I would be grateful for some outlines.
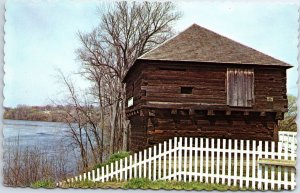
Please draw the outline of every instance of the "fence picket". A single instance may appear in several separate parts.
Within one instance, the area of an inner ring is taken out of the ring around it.
[[[206,138],[205,143],[205,159],[206,157],[205,166],[205,182],[208,183],[209,181],[208,182],[208,178],[209,170],[208,172],[209,166],[209,160],[208,162],[209,158],[209,140],[210,139]]]
[[[134,153],[134,178],[137,178],[137,153]]]
[[[291,170],[291,190],[294,190],[295,188],[296,183],[295,180],[295,175],[296,171],[294,167],[292,167]],[[295,143],[292,143],[291,146],[291,160],[293,160],[294,162],[295,158],[295,154],[296,150]],[[295,135],[293,135],[293,141],[295,141]]]
[[[240,145],[240,174],[239,178],[240,178],[239,180],[240,184],[240,188],[244,187],[243,186],[243,172],[244,168],[243,164],[244,148],[244,140],[239,141],[241,142]]]
[[[223,145],[222,152],[223,150],[222,157],[222,184],[225,184],[225,178],[226,180],[225,173],[225,167],[226,161],[225,163],[226,153],[226,139],[223,139]]]
[[[139,162],[138,174],[139,178],[142,178],[142,160],[143,162],[142,155],[142,151],[140,151],[139,154],[138,158]]]
[[[164,144],[163,149],[164,147],[163,157],[164,155],[164,160],[163,175],[163,179],[166,179],[166,156],[167,154],[166,153],[167,149],[166,151],[167,147],[167,144],[165,140]]]
[[[200,182],[203,182],[203,138],[200,138]]]
[[[104,182],[104,166],[101,168],[102,172],[101,181]]]
[[[174,172],[174,178],[172,179],[177,180],[177,150],[178,152],[177,148],[178,142],[177,141],[177,137],[175,137],[174,140],[174,156],[173,160],[174,166],[173,165],[174,170],[173,168]]]
[[[188,147],[189,151],[189,182],[193,181],[192,180],[192,171],[193,173],[192,168],[193,170],[192,165],[192,150],[191,149],[193,145],[193,138],[189,138],[190,142],[189,145],[189,149]]]
[[[182,173],[182,137],[179,138],[178,149],[178,174],[179,172],[178,180],[181,181]]]
[[[95,182],[95,170],[92,170],[92,181]]]
[[[162,147],[162,145],[163,144],[159,143],[159,148],[158,152],[159,150],[158,164],[158,179],[161,179],[161,159],[162,151],[161,153]]]
[[[172,146],[172,139],[169,139],[169,150],[168,148],[169,152],[169,156],[168,154],[169,159],[167,160],[169,160],[168,163],[169,168],[168,173],[168,177],[169,175],[168,179],[171,180],[172,168],[172,152],[171,154]]]
[[[217,156],[216,160],[217,158],[216,173],[216,183],[219,183],[220,175],[220,139],[217,139]]]
[[[230,138],[228,141],[228,181],[227,185],[230,186],[231,184],[231,160],[232,146],[232,141]]]
[[[125,160],[124,163],[125,161],[124,165],[125,163],[124,170],[124,180],[127,181],[128,177],[128,158],[126,157],[125,156]]]
[[[147,176],[146,169],[147,169],[146,165],[147,161],[147,151],[146,148],[144,151],[143,164],[144,162],[143,166],[144,172],[143,173],[143,177],[146,178]]]
[[[194,169],[195,167],[194,181],[197,181],[197,177],[198,167],[198,163],[197,165],[198,161],[198,138],[195,138],[195,158]]]
[[[271,190],[274,190],[275,188],[275,182],[274,184],[275,176],[275,167],[273,166],[271,166]],[[271,146],[271,158],[274,159],[275,157],[275,143],[276,142],[272,141]]]
[[[215,174],[214,169],[214,161],[215,147],[214,149],[215,145],[214,138],[212,138],[211,141],[211,150],[210,148],[211,152],[211,165],[210,169],[211,167],[211,173],[210,171],[211,177],[211,183],[214,183],[214,179],[215,175],[214,172]]]
[[[284,167],[284,189],[288,189],[288,168],[286,167]],[[288,160],[288,145],[285,144],[284,149],[284,159],[287,160]]]
[[[152,175],[151,171],[152,171],[151,165],[151,161],[152,155],[151,157],[152,153],[152,148],[149,148],[148,163],[148,179],[151,180],[152,178],[151,173]]]
[[[109,181],[109,167],[110,166],[106,165],[106,181]]]
[[[153,179],[155,182],[156,178],[156,172],[157,174],[156,169],[156,161],[157,157],[155,156],[157,156],[156,149],[157,149],[156,145],[153,147],[154,154],[153,158],[154,156],[153,169]]]
[[[261,190],[262,188],[262,168],[261,164],[258,164],[258,189]],[[258,152],[258,159],[262,158],[262,141],[259,141]]]
[[[280,172],[282,172],[282,168],[283,167],[279,166],[278,167],[277,171],[278,170],[277,178],[278,186],[277,184],[278,188],[276,189],[281,190],[282,180],[281,182],[281,177],[282,173]],[[276,159],[282,159],[282,154],[281,156],[282,150],[282,142],[279,142],[278,145],[278,151],[277,149],[278,153],[278,158]]]
[[[114,170],[113,162],[112,164],[111,162],[110,169],[111,167],[110,176],[110,180],[113,180]]]
[[[123,179],[123,159],[121,159],[120,162],[120,173],[119,171],[120,177],[121,182]]]
[[[184,151],[184,182],[186,182],[187,174],[187,146],[188,142],[187,141],[187,137],[185,137],[184,148],[185,146]]]
[[[118,161],[115,161],[115,163],[116,175],[115,175],[117,182],[119,179],[119,172]]]
[[[250,150],[250,142],[248,139],[246,142],[246,188],[250,187],[249,186],[250,170],[250,160],[249,156]]]
[[[238,166],[237,162],[238,150],[239,150],[238,146],[238,142],[235,138],[234,143],[234,168],[233,179],[234,177],[233,184],[235,186],[237,186],[237,178],[238,180],[237,172]]]
[[[252,187],[253,191],[255,189],[256,175],[256,153],[257,155],[256,148],[256,142],[255,140],[251,141],[253,142],[252,145],[252,153],[253,151],[252,156]]]
[[[133,161],[132,163],[133,159],[132,161],[132,155],[130,155],[129,160],[129,179],[132,179],[132,169]]]
[[[265,185],[264,190],[268,190],[268,166],[266,165],[263,167],[265,168],[264,173],[265,178],[264,176],[265,181],[264,183]],[[265,141],[265,145],[264,158],[268,158],[268,150],[269,146],[268,143],[269,145],[268,141]]]

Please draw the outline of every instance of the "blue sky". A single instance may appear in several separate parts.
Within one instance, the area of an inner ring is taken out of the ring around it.
[[[29,2],[12,0],[7,2],[6,7],[5,42],[5,71],[4,106],[15,106],[19,104],[36,105],[43,105],[51,103],[50,99],[56,99],[61,91],[61,85],[57,83],[56,77],[58,68],[67,73],[75,72],[79,65],[74,52],[80,45],[76,34],[79,30],[88,32],[99,23],[99,17],[96,6],[104,5],[97,1],[33,1]],[[287,89],[289,94],[297,95],[297,66],[298,6],[292,4],[264,3],[230,3],[216,2],[212,3],[206,2],[182,2],[178,1],[177,5],[183,16],[174,27],[179,32],[195,23],[228,37],[295,66],[288,71]],[[86,86],[85,82],[78,79],[75,83],[80,87]]]

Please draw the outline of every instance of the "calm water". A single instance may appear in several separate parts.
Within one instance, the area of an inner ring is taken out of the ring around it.
[[[34,121],[12,120],[4,120],[4,127],[3,131],[4,135],[4,139],[6,143],[15,143],[19,136],[19,144],[22,146],[30,146],[35,145],[44,146],[53,144],[58,144],[66,138],[66,133],[68,130],[68,126],[62,123],[46,122]]]
[[[68,161],[68,171],[71,172],[75,171],[76,162],[74,158],[78,151],[71,146],[71,138],[67,137],[68,126],[62,123],[48,122],[33,121],[13,120],[4,120],[4,126],[3,130],[4,138],[4,150],[8,150],[9,148],[14,146],[18,144],[21,148],[30,147],[37,147],[41,150],[46,150],[48,156],[54,156],[64,151],[68,151],[64,153]]]

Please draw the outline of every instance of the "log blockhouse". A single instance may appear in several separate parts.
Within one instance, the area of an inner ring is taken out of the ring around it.
[[[127,106],[126,113],[131,125],[130,150],[136,151],[176,136],[186,137],[193,136],[241,139],[272,140],[278,141],[278,120],[283,119],[283,115],[287,110],[286,79],[286,70],[292,66],[281,61],[199,26],[195,24],[186,30],[138,58],[129,70],[123,80],[126,85]]]

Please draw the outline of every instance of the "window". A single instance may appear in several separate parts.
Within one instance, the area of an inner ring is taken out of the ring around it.
[[[127,103],[127,107],[129,107],[133,106],[133,97],[132,97],[128,99]]]
[[[181,87],[181,94],[192,94],[193,87]]]
[[[251,69],[227,68],[227,105],[231,106],[242,107],[250,107],[253,105],[254,101],[254,71],[255,70]]]

